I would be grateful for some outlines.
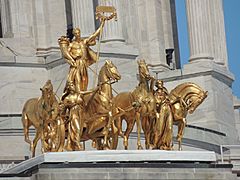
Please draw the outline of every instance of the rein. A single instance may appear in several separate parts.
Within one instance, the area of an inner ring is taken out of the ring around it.
[[[183,97],[180,97],[174,93],[172,93],[173,96],[177,99],[178,99],[180,104],[181,104],[182,106],[183,104],[186,109],[188,112],[188,110],[190,106],[190,105],[187,104],[182,98]],[[173,102],[175,103],[171,103],[172,105],[176,103],[178,101]],[[170,102],[171,102],[171,101],[170,100]]]

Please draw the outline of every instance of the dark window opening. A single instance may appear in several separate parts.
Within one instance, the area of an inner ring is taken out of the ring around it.
[[[172,64],[173,54],[172,56],[174,49],[170,48],[171,49],[165,49],[166,57],[166,61],[169,66],[170,66],[171,62]]]
[[[73,33],[72,35],[73,25],[72,16],[71,1],[69,0],[65,0],[66,16],[67,26],[66,35],[71,41],[73,38]]]
[[[98,0],[93,0],[93,11],[95,19],[94,24],[95,22],[95,31],[97,28],[98,27],[100,26],[100,24],[98,20],[96,20],[96,13],[95,15],[96,8],[99,4],[98,5]]]

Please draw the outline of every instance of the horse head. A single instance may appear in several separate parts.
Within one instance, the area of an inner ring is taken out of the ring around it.
[[[53,90],[53,86],[51,82],[51,80],[48,80],[42,88],[39,89],[42,91],[42,97],[45,102],[49,102],[52,98],[53,94],[54,96]]]
[[[107,60],[106,61],[104,67],[106,75],[108,78],[108,79],[112,80],[117,81],[121,79],[121,76],[117,68],[112,62],[113,61]]]
[[[186,107],[186,110],[191,114],[195,111],[198,106],[202,103],[207,96],[208,91],[205,91],[197,85],[195,83],[187,82],[189,83],[184,83],[179,85],[171,91],[170,96],[171,97],[177,97],[181,98],[184,103]]]
[[[142,79],[150,80],[151,76],[150,75],[149,70],[145,61],[145,60],[142,59],[137,61],[139,70],[139,74],[141,80]]]
[[[188,110],[191,115],[196,109],[204,100],[207,96],[208,92],[201,91],[197,94],[194,94],[190,96],[187,100]]]

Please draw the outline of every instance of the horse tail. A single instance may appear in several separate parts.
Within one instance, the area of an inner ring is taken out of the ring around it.
[[[30,139],[29,138],[29,128],[31,124],[28,116],[26,112],[26,103],[25,105],[22,112],[22,122],[23,126],[24,134],[25,141],[31,145],[32,143]]]

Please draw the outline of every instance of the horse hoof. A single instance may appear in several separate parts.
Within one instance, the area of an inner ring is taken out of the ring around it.
[[[124,139],[123,143],[125,147],[128,147],[128,139],[125,135],[124,138]]]
[[[96,148],[96,140],[93,140],[92,143],[92,147],[95,148]]]
[[[103,146],[103,150],[110,150],[110,149],[106,144],[104,145]]]
[[[150,145],[148,144],[146,145],[145,146],[146,149],[150,149]]]
[[[138,150],[143,150],[143,147],[140,145],[138,145]]]
[[[70,145],[67,145],[63,148],[67,151],[73,151],[73,150]]]

